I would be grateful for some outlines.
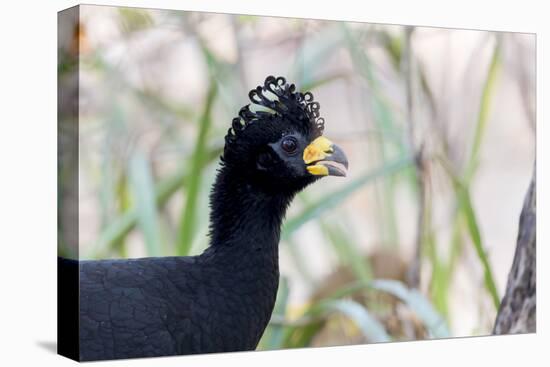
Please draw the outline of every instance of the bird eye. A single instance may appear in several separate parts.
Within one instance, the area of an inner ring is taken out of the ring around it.
[[[292,153],[296,151],[298,145],[296,139],[292,137],[288,137],[281,141],[281,146],[284,151],[288,153]]]

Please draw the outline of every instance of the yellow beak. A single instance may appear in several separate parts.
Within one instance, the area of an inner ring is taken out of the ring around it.
[[[311,175],[326,176],[330,175],[335,176],[346,176],[348,167],[348,163],[347,158],[341,148],[334,144],[328,139],[322,136],[317,138],[304,149],[303,156],[303,160],[307,166],[306,168]]]

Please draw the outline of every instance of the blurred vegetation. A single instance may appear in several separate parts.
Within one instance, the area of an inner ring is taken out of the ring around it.
[[[310,286],[311,300],[299,309],[289,304],[293,281],[283,276],[273,316],[259,347],[265,349],[451,337],[454,319],[450,306],[450,292],[462,255],[469,248],[476,254],[477,266],[483,273],[484,296],[495,306],[487,319],[494,315],[500,300],[471,191],[478,170],[494,93],[502,67],[501,48],[506,39],[489,33],[491,56],[487,65],[478,65],[484,74],[476,119],[463,124],[474,127],[471,136],[454,141],[438,120],[436,98],[424,66],[415,58],[414,46],[415,28],[317,21],[283,20],[288,29],[273,31],[269,39],[254,38],[260,18],[248,16],[227,17],[230,26],[222,31],[234,33],[236,57],[226,59],[213,49],[208,35],[220,29],[203,30],[219,15],[121,8],[108,14],[118,29],[117,47],[126,47],[142,34],[161,26],[178,30],[181,34],[161,47],[183,42],[195,45],[199,53],[189,56],[199,59],[206,79],[203,90],[196,92],[202,101],[174,100],[166,96],[153,79],[132,75],[123,63],[116,62],[108,43],[94,42],[91,30],[79,24],[81,72],[98,83],[83,81],[80,127],[82,180],[88,181],[82,197],[93,209],[98,228],[90,243],[82,244],[80,256],[86,258],[183,255],[198,254],[207,246],[208,196],[229,122],[246,100],[247,90],[261,82],[247,73],[250,61],[243,55],[281,45],[294,49],[284,74],[302,88],[314,91],[347,82],[362,90],[359,96],[366,122],[358,120],[353,138],[367,145],[368,159],[351,161],[354,175],[328,189],[300,193],[283,227],[281,248],[298,270],[297,277]],[[347,205],[358,193],[373,192],[370,207],[379,230],[378,247],[367,253],[357,239],[350,219],[354,214]],[[334,255],[334,272],[321,279],[311,272],[307,256],[299,245],[300,233],[313,225],[322,238],[320,251]],[[450,239],[435,229],[433,206],[435,198],[430,182],[436,177],[447,184],[454,202],[448,223]],[[410,218],[416,225],[415,255],[411,258],[404,255],[400,244],[412,241],[401,233],[400,195],[404,190],[415,199],[417,218]],[[60,79],[69,78],[76,68],[68,47],[59,64]],[[325,61],[335,54],[344,54],[352,67],[326,71]],[[397,95],[387,92],[389,78],[404,92]],[[144,74],[152,66],[140,64],[136,69]],[[72,250],[65,245],[60,252],[70,257]],[[92,94],[99,84],[102,91],[99,96]],[[346,141],[343,133],[333,140]],[[481,333],[490,331],[481,325]],[[464,152],[458,159],[455,151]]]

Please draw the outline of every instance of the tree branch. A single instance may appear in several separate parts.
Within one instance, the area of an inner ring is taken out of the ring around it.
[[[501,304],[495,323],[493,334],[526,333],[536,332],[536,173],[534,169],[530,186],[526,196],[520,217],[517,243],[513,263],[508,278],[506,292]]]

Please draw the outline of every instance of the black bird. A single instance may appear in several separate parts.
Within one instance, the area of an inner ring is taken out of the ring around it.
[[[249,99],[261,108],[254,112],[248,104],[240,110],[225,138],[225,147],[210,198],[210,246],[199,256],[86,261],[58,259],[59,289],[74,296],[60,297],[59,352],[81,361],[108,359],[252,350],[256,348],[273,311],[279,281],[278,252],[281,224],[286,210],[297,193],[324,175],[345,176],[348,164],[341,149],[322,136],[324,121],[319,115],[319,103],[314,101],[311,92],[300,93],[282,77],[269,76],[264,84],[249,92]]]

